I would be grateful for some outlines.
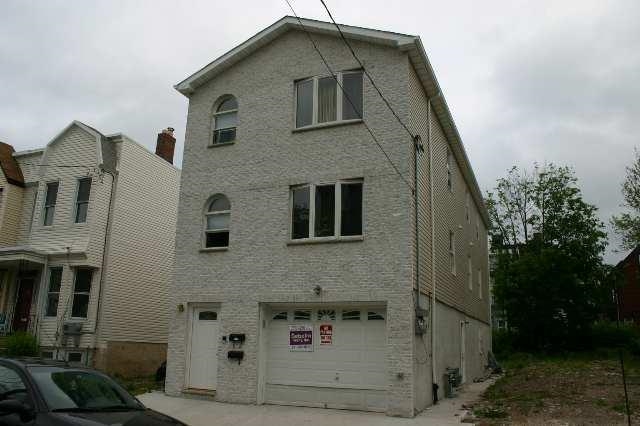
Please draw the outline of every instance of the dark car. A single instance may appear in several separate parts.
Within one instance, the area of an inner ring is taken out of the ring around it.
[[[61,426],[65,425],[84,426],[114,425],[131,426],[152,426],[187,425],[177,420],[147,408],[112,379],[106,375],[91,369],[73,367],[62,363],[33,359],[25,359],[19,360],[0,358],[0,426],[28,425],[39,426]]]

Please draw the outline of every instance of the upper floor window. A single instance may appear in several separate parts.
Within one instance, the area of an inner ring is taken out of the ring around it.
[[[51,182],[46,184],[46,192],[44,206],[44,213],[43,226],[49,226],[53,224],[56,203],[57,201],[57,195],[59,186],[59,182]]]
[[[453,193],[453,160],[451,151],[447,147],[446,160],[447,184],[448,190]]]
[[[87,318],[88,308],[90,296],[91,284],[93,273],[93,269],[83,268],[78,268],[75,272],[75,277],[72,310],[71,316],[74,318]]]
[[[75,210],[75,223],[82,223],[86,222],[88,209],[89,199],[91,187],[91,178],[82,178],[78,180],[78,181]]]
[[[483,285],[482,276],[482,269],[480,268],[478,268],[477,273],[477,281],[479,297],[481,300],[483,297],[483,288],[482,283]]]
[[[227,96],[221,101],[217,107],[213,117],[213,138],[212,143],[213,145],[233,142],[236,138],[236,129],[238,120],[237,116],[238,112],[238,104],[236,98],[232,96]]]
[[[0,187],[0,209],[2,206],[3,198],[3,194],[4,188]]]
[[[363,86],[362,71],[336,72],[336,79],[332,76],[326,77],[313,77],[295,82],[296,92],[296,128],[325,123],[362,119],[363,95]]]
[[[291,192],[291,215],[292,219],[291,238],[297,239],[345,236],[357,236],[362,235],[362,196],[363,182],[359,180],[347,181],[332,184],[311,184],[292,187]]]
[[[228,247],[229,243],[229,230],[230,208],[229,200],[223,194],[218,194],[211,198],[207,206],[205,214],[206,219],[205,234],[205,248],[224,247]]]
[[[467,223],[471,224],[470,205],[470,194],[468,190],[466,191],[465,208],[465,216]]]
[[[473,285],[472,266],[472,260],[471,255],[468,255],[468,268],[467,272],[468,278],[468,284],[469,290],[473,290]]]
[[[476,216],[475,230],[476,236],[476,241],[479,241],[479,236],[480,232],[479,231],[479,212]]]
[[[453,231],[449,231],[449,251],[450,269],[452,274],[456,276],[456,270],[455,249],[455,235]]]

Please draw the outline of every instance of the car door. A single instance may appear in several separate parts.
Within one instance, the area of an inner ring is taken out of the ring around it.
[[[17,369],[5,364],[0,364],[0,401],[11,399],[19,401],[33,408],[34,404],[31,391],[27,382]],[[35,425],[35,415],[29,418],[16,413],[12,413],[8,414],[0,412],[0,426],[29,425]]]

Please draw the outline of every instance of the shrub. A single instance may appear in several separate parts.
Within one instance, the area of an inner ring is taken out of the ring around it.
[[[492,335],[492,348],[494,353],[499,360],[507,357],[515,351],[514,340],[514,334],[507,330],[493,330]]]
[[[17,332],[7,338],[6,342],[7,355],[12,357],[27,356],[37,356],[38,352],[38,343],[36,338],[31,334],[24,332]]]
[[[633,352],[636,345],[636,341],[640,339],[640,328],[631,324],[622,324],[618,327],[615,322],[607,321],[598,321],[591,326],[590,337],[589,341],[591,348],[608,348],[625,347]]]

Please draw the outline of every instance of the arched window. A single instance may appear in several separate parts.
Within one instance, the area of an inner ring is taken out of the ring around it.
[[[219,194],[212,197],[208,203],[205,214],[206,221],[205,230],[205,248],[222,247],[228,247],[229,243],[229,230],[230,204],[227,198],[223,194]]]
[[[238,106],[236,98],[232,96],[227,96],[218,105],[213,117],[213,138],[212,145],[221,144],[233,142],[236,137],[236,133]]]

